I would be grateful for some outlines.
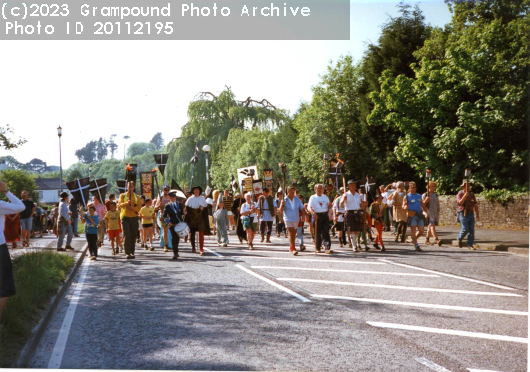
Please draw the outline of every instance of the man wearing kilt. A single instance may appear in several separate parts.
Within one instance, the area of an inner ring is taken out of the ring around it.
[[[348,180],[348,189],[350,190],[343,195],[340,202],[340,206],[345,208],[345,213],[344,226],[349,238],[353,244],[353,248],[355,252],[359,251],[357,240],[357,237],[362,229],[364,222],[362,211],[365,207],[365,203],[361,201],[361,196],[356,191],[356,182],[352,180]],[[351,239],[351,233],[355,236]]]

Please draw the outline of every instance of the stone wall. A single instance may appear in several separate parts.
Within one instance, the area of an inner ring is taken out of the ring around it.
[[[513,202],[509,203],[505,206],[496,202],[491,202],[481,197],[477,197],[479,205],[480,221],[475,222],[477,227],[503,228],[520,229],[529,229],[529,219],[528,215],[529,205],[529,196],[524,197],[515,198]],[[440,225],[446,225],[453,226],[460,225],[456,221],[455,215],[457,207],[456,200],[456,196],[440,196]]]

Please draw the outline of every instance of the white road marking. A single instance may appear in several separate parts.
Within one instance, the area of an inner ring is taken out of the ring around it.
[[[312,271],[332,272],[347,273],[352,273],[375,274],[385,275],[408,276],[433,277],[439,277],[441,276],[430,274],[420,274],[408,273],[386,272],[372,271],[352,270],[330,269],[321,269],[311,268],[293,267],[271,266],[251,266],[251,268],[264,269],[274,269],[289,270]]]
[[[341,264],[345,263],[350,264],[360,264],[381,265],[386,265],[386,263],[380,262],[353,261],[337,260],[327,260],[313,259],[295,258],[273,257],[250,256],[235,256],[235,258],[245,258],[258,259],[281,260],[287,260],[302,261],[319,262],[336,263]]]
[[[216,252],[205,247],[204,246],[204,250],[208,251],[208,252],[212,253],[218,257],[224,257],[224,256]]]
[[[311,296],[316,298],[337,299],[356,301],[363,302],[377,303],[397,305],[405,306],[409,306],[440,309],[455,310],[464,311],[481,312],[501,314],[509,315],[513,315],[528,316],[530,313],[521,311],[501,310],[481,308],[467,307],[433,304],[419,303],[384,300],[377,299],[359,298],[342,296],[324,295],[318,295],[312,294]]]
[[[377,322],[371,322],[369,321],[366,323],[375,327],[398,329],[407,330],[411,330],[423,332],[443,334],[460,336],[478,338],[496,340],[513,342],[524,343],[528,343],[528,338],[516,337],[500,335],[482,333],[463,331],[456,330],[442,329],[427,327],[415,326],[391,323]]]
[[[245,267],[238,264],[235,265],[235,266],[259,279],[264,281],[295,297],[299,299],[304,302],[310,302],[312,301],[308,299],[289,289],[271,280],[260,275]]]
[[[467,368],[466,367],[467,371],[472,372],[498,372],[500,371],[489,370],[473,369]]]
[[[523,297],[520,295],[511,293],[491,292],[468,291],[466,290],[456,290],[435,288],[419,287],[415,287],[399,286],[391,285],[373,284],[367,283],[345,282],[339,281],[319,280],[313,279],[291,278],[278,278],[278,280],[285,281],[296,281],[317,283],[326,284],[332,284],[345,285],[367,287],[387,288],[392,289],[400,289],[418,291],[443,292],[444,293],[472,294],[477,295],[498,296],[515,297]]]
[[[404,267],[422,271],[428,272],[447,277],[449,277],[481,284],[498,288],[508,290],[515,290],[517,289],[505,286],[487,282],[479,280],[468,278],[456,275],[441,272],[433,270],[426,269],[410,265],[398,263],[384,259],[380,259],[380,261],[390,264]]]
[[[91,261],[87,259],[82,265],[83,269],[81,273],[68,308],[66,312],[64,320],[60,330],[48,365],[48,369],[59,369],[61,365],[70,330],[83,287],[84,283]]]
[[[439,372],[451,372],[451,371],[427,359],[423,357],[419,358],[414,358],[415,360],[433,370]]]

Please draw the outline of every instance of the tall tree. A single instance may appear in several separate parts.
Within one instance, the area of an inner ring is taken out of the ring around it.
[[[19,162],[12,156],[4,156],[0,157],[0,164],[6,164],[9,168],[14,169],[24,169],[25,165]]]
[[[110,137],[109,141],[107,143],[108,149],[109,149],[111,154],[111,158],[114,158],[114,155],[118,148],[118,146],[115,141],[117,135],[116,134],[112,134]]]
[[[155,148],[159,150],[163,148],[164,146],[164,141],[161,132],[157,132],[151,140],[150,143],[152,143],[155,147]]]
[[[528,182],[528,121],[530,109],[530,49],[529,45],[530,25],[529,19],[530,1],[526,0],[509,1],[489,0],[478,2],[447,1],[454,15],[445,31],[437,31],[416,55],[423,59],[414,69],[414,78],[401,75],[396,78],[387,70],[381,80],[381,92],[372,94],[376,106],[368,119],[370,124],[382,128],[396,128],[401,134],[395,151],[399,159],[408,164],[415,170],[416,176],[422,175],[426,167],[430,168],[444,191],[456,191],[466,166],[472,167],[475,184],[487,188],[515,188]]]
[[[142,155],[152,151],[156,150],[155,146],[153,143],[141,142],[137,142],[130,144],[127,150],[127,155],[130,159],[138,155]]]
[[[36,202],[39,200],[35,181],[33,177],[25,171],[12,169],[8,169],[1,172],[1,176],[2,182],[6,183],[8,189],[15,195],[19,197],[23,190],[27,190],[31,198]],[[0,200],[8,201],[4,194],[0,194]]]
[[[42,161],[41,159],[35,158],[25,164],[25,169],[31,172],[36,173],[43,173],[47,171],[47,166],[46,162]]]
[[[76,150],[75,154],[78,158],[80,162],[87,164],[94,163],[97,159],[97,147],[98,143],[95,141],[90,141],[90,142],[86,144],[83,148]]]
[[[96,155],[97,161],[102,161],[107,158],[108,152],[108,147],[107,143],[104,138],[100,137],[97,143],[96,150]]]

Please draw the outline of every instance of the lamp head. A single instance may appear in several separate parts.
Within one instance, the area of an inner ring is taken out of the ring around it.
[[[467,168],[465,168],[465,177],[468,178],[470,177],[471,173],[471,169]]]
[[[62,135],[62,129],[60,125],[57,129],[58,136],[61,137]]]
[[[255,170],[251,168],[250,170],[249,168],[249,173],[250,177],[253,177],[255,173]]]
[[[323,159],[323,160],[328,161],[330,157],[329,158],[329,154],[325,153],[324,152]]]
[[[426,169],[426,178],[428,181],[431,177],[431,171],[428,169]]]
[[[204,145],[203,148],[202,148],[205,153],[208,153],[210,150],[210,146],[208,145]]]

